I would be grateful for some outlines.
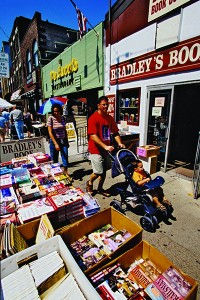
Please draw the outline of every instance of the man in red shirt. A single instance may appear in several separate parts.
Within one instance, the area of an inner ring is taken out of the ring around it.
[[[97,104],[97,111],[89,118],[88,123],[88,138],[89,136],[88,146],[93,172],[91,175],[90,179],[86,184],[86,191],[92,195],[93,193],[93,183],[97,178],[99,179],[98,192],[103,195],[107,197],[111,195],[103,189],[103,185],[106,177],[106,171],[110,166],[110,159],[108,151],[113,152],[114,148],[111,144],[111,133],[116,141],[119,147],[125,148],[125,144],[122,144],[121,139],[118,132],[118,128],[112,116],[107,113],[108,107],[108,98],[105,96],[103,96],[98,99]]]

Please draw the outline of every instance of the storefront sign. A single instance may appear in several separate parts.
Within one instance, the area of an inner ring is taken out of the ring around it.
[[[62,78],[71,74],[72,73],[77,72],[78,68],[78,63],[77,59],[73,58],[71,62],[68,64],[64,66],[59,65],[57,71],[51,71],[50,73],[50,77],[51,81],[56,81],[58,79]]]
[[[181,72],[200,68],[200,37],[198,37],[182,42],[177,46],[164,51],[158,52],[152,52],[142,56],[137,57],[131,60],[125,61],[119,64],[111,66],[110,73],[110,84],[124,83],[125,82],[152,77],[179,72]]]
[[[179,7],[186,3],[190,1],[191,0],[150,0],[149,7],[149,13],[148,20],[149,22]]]
[[[39,138],[35,138],[20,140],[10,141],[8,142],[0,143],[0,162],[4,162],[9,161],[13,158],[16,158],[26,156],[29,154],[34,153],[41,152],[45,153],[45,150],[43,141],[43,137],[37,137]]]

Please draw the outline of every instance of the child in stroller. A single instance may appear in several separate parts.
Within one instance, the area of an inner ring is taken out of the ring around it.
[[[162,210],[167,210],[167,206],[169,205],[170,206],[172,205],[170,201],[166,199],[165,194],[164,196],[163,190],[160,186],[150,189],[149,188],[146,184],[150,182],[151,181],[151,177],[149,173],[148,175],[148,172],[144,170],[142,161],[140,160],[135,160],[137,161],[133,162],[134,170],[132,178],[136,184],[140,187],[148,188],[147,193],[147,194],[149,197],[155,204],[159,210],[164,211]]]
[[[162,220],[168,220],[173,210],[172,205],[166,202],[165,203],[165,209],[161,209],[153,202],[151,197],[149,191],[160,187],[164,182],[164,177],[158,176],[154,179],[150,181],[150,174],[149,176],[142,186],[138,185],[133,179],[134,165],[136,168],[138,159],[136,155],[131,151],[127,149],[122,149],[117,152],[114,157],[110,152],[110,156],[112,161],[112,168],[111,170],[113,178],[121,174],[125,174],[125,182],[123,187],[118,187],[117,189],[120,195],[121,199],[121,204],[118,200],[114,200],[109,204],[124,214],[126,210],[130,210],[142,216],[140,219],[140,223],[143,229],[151,232],[155,232],[159,222]],[[123,205],[127,205],[125,209],[122,209]]]

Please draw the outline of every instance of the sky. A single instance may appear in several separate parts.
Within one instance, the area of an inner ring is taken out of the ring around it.
[[[76,11],[70,0],[16,0],[2,0],[0,6],[1,10],[0,27],[0,49],[2,46],[2,41],[8,41],[12,30],[15,18],[21,16],[32,19],[36,11],[40,12],[43,21],[47,20],[52,23],[78,30],[78,24],[77,20]],[[109,9],[110,0],[73,0],[77,6],[88,20],[93,27],[94,27],[102,21],[104,20],[105,16]],[[115,0],[111,0],[111,6],[117,1]],[[90,27],[88,23],[86,27]]]

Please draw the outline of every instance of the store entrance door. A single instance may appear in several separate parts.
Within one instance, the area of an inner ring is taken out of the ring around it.
[[[149,117],[148,124],[147,143],[160,146],[160,154],[158,157],[158,171],[162,166],[162,170],[165,172],[176,167],[177,172],[182,172],[188,177],[192,177],[194,166],[194,162],[196,154],[196,150],[198,141],[198,136],[200,128],[199,98],[200,92],[200,83],[189,83],[186,84],[170,86],[169,88],[160,88],[150,89],[149,100]]]
[[[161,165],[159,166],[164,168],[164,171],[166,171],[167,158],[168,146],[169,133],[170,123],[170,119],[171,111],[170,111],[172,99],[172,92],[173,92],[172,88],[168,88],[170,89],[166,89],[152,90],[150,91],[149,104],[149,112],[148,127],[147,140],[147,144],[155,145],[160,147],[160,154],[158,158],[158,163]]]

